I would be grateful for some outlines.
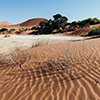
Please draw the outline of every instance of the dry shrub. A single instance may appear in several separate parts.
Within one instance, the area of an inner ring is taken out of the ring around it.
[[[73,44],[75,43],[71,43],[71,46],[69,42],[68,42],[64,44],[54,45],[56,46],[52,49],[51,47],[49,50],[52,57],[52,58],[51,62],[48,62],[49,68],[49,70],[55,72],[59,75],[59,73],[61,74],[65,74],[66,76],[67,77],[71,79],[77,79],[85,75],[86,74],[82,71],[82,67],[86,70],[86,66],[80,66],[84,63],[84,60],[86,60],[84,54],[85,56],[85,51],[86,47],[83,45],[85,45],[83,40],[83,44],[81,46],[81,50],[77,49],[80,47],[76,47],[78,46]]]
[[[12,71],[16,68],[19,67],[23,70],[24,70],[23,65],[24,63],[33,57],[33,53],[37,51],[32,51],[32,48],[25,49],[22,45],[16,45],[15,47],[7,48],[7,50],[4,50],[6,51],[2,53],[4,54],[0,54],[0,64],[4,65],[5,63],[7,67],[8,66],[14,65],[13,66],[12,70],[11,70],[8,72],[7,73],[11,72]],[[51,40],[48,40],[44,39],[46,40],[41,39],[37,39],[39,40],[34,41],[32,45],[32,47],[39,47],[40,46],[49,44],[49,41]]]
[[[35,47],[46,45],[48,45],[50,42],[50,38],[49,40],[45,39],[39,39],[41,38],[38,39],[33,41],[32,46],[32,48]]]
[[[81,46],[81,47],[83,51],[80,52],[80,54],[78,54],[79,52],[77,51],[79,51],[77,47],[73,43],[73,45],[68,42],[64,43],[66,44],[62,44],[56,45],[55,43],[55,46],[51,48],[50,46],[48,50],[48,51],[51,56],[51,60],[47,61],[47,65],[49,65],[45,67],[47,67],[47,71],[50,71],[48,72],[59,74],[59,73],[64,74],[66,74],[66,77],[70,77],[71,79],[75,78],[79,78],[79,77],[83,76],[83,74],[81,70],[81,66],[78,65],[83,61],[85,57],[82,55],[86,55],[84,53],[84,46]],[[33,57],[34,57],[33,54],[32,48],[30,49],[28,49],[24,50],[17,47],[13,50],[9,50],[10,52],[11,53],[6,53],[0,56],[0,61],[1,61],[0,63],[5,64],[5,63],[9,65],[12,65],[13,63],[13,69],[6,73],[8,73],[12,71],[16,68],[19,67],[23,70],[24,70],[23,64],[27,61]],[[41,40],[34,42],[32,45],[32,47],[35,47],[43,45],[49,44],[49,41],[51,40],[46,41],[42,40]],[[45,56],[44,55],[42,51],[41,54],[43,54],[43,57]],[[42,55],[37,55],[40,57]],[[45,59],[43,58],[42,58],[42,60]],[[45,62],[41,62],[43,63]]]
[[[30,59],[31,59],[32,55],[32,51],[28,49],[24,50],[19,48],[20,47],[15,47],[13,50],[9,49],[8,52],[6,52],[2,54],[0,54],[0,63],[1,65],[5,65],[6,63],[6,66],[10,66],[13,65],[13,66],[12,70],[11,70],[8,72],[6,74],[14,70],[15,68],[20,67],[23,71],[24,69],[22,66],[24,63],[25,62]]]
[[[5,37],[10,37],[10,34],[5,34],[4,38]]]

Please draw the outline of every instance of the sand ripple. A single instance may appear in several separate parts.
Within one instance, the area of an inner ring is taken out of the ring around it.
[[[12,72],[6,75],[5,74],[9,69],[10,71],[10,67],[1,67],[0,65],[0,100],[100,100],[100,39],[93,39],[89,40],[85,40],[83,44],[83,41],[72,42],[68,44],[71,49],[72,50],[68,53],[70,54],[74,51],[78,51],[74,53],[76,53],[76,63],[71,62],[71,61],[68,62],[70,66],[73,66],[74,64],[74,67],[69,67],[69,69],[65,69],[61,70],[60,65],[57,70],[55,70],[56,66],[55,64],[55,68],[51,66],[51,68],[46,62],[45,64],[41,61],[47,61],[44,59],[47,59],[43,52],[44,50],[45,52],[46,48],[45,46],[45,51],[41,46],[38,52],[40,52],[42,57],[41,58],[43,59],[41,59],[36,58],[31,60],[34,60],[34,64],[26,64],[29,62],[27,62],[23,65],[25,68],[25,70],[23,71],[19,68],[18,68]],[[62,46],[56,45],[54,48],[56,53],[61,51],[59,51]],[[70,73],[69,75],[69,70],[74,70]],[[71,55],[74,57],[75,57],[75,55]],[[62,54],[63,54],[63,52],[59,53]],[[72,59],[70,56],[69,59]],[[52,44],[51,46],[51,47],[53,48]],[[62,67],[65,68],[65,66]],[[84,47],[83,45],[84,43]],[[74,45],[74,49],[73,47]]]

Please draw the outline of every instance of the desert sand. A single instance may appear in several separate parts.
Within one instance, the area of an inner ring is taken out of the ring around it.
[[[23,70],[19,67],[10,72],[8,72],[16,66],[13,64],[7,64],[0,62],[0,100],[100,100],[100,38],[97,38],[93,39],[80,41],[70,42],[52,44],[40,46],[39,47],[29,48],[28,51],[32,50],[31,51],[31,58],[28,60],[24,61],[23,65],[22,63]]]
[[[72,37],[58,36],[63,34],[51,35],[43,35],[39,36],[33,35],[28,35],[24,32],[20,35],[10,35],[10,37],[4,37],[4,35],[0,35],[0,100],[100,100],[100,38],[93,38],[89,39],[85,37],[77,37],[74,35],[79,35],[83,33],[86,34],[92,29],[98,27],[99,27],[100,24],[96,25],[91,25],[90,28],[85,28],[77,30],[71,34],[75,36],[76,37]],[[22,27],[30,27],[34,24],[35,26],[38,25],[41,20],[43,21],[47,21],[47,19],[42,18],[44,19],[32,19],[25,22],[19,24],[13,25],[7,22],[4,22],[0,23],[0,28],[6,26],[6,28],[17,28],[15,29]],[[70,40],[75,40],[73,41],[68,41]],[[82,40],[80,41],[75,41],[77,40]],[[43,43],[41,46],[41,42]]]

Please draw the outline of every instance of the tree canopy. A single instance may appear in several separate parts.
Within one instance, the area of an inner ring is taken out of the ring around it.
[[[47,33],[58,32],[62,30],[60,29],[63,29],[67,23],[68,19],[67,17],[61,15],[61,14],[57,14],[53,16],[54,20],[51,19],[47,22],[40,22],[40,24],[39,24],[46,34]],[[56,31],[55,32],[55,30],[56,30]]]
[[[60,14],[55,14],[57,15],[53,15],[53,18],[56,20],[62,17],[62,15]]]

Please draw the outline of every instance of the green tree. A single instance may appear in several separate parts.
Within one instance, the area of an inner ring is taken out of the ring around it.
[[[52,25],[52,21],[51,18],[48,22],[48,25]]]
[[[62,17],[62,15],[61,14],[57,14],[52,17],[56,20]]]
[[[40,22],[40,24],[39,24],[43,30],[45,34],[46,33],[52,33],[55,29],[56,31],[57,32],[62,31],[62,30],[65,26],[67,24],[68,18],[59,14],[57,14],[53,16],[54,18],[54,20],[51,20],[51,19],[47,22]]]
[[[68,21],[68,18],[64,16],[62,18],[62,22],[64,22],[64,23]]]
[[[46,22],[41,21],[39,24],[41,27],[42,28],[44,28],[46,26]]]
[[[65,27],[66,24],[68,19],[66,19],[68,18],[64,16],[58,19],[53,21],[54,29],[59,29],[61,26],[62,28]]]
[[[89,32],[88,35],[89,36],[96,35],[100,35],[100,27],[95,29],[94,29]]]

